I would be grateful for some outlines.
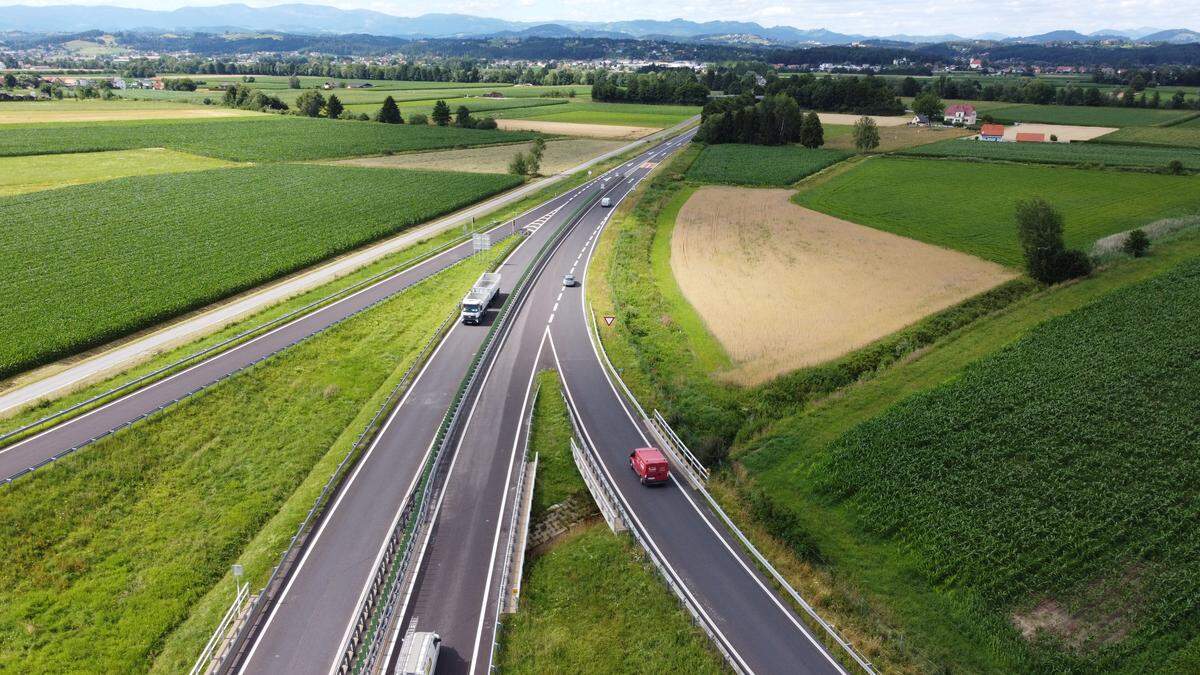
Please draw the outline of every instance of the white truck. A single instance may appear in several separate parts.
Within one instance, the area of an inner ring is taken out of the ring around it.
[[[496,272],[485,272],[481,276],[463,299],[461,307],[461,317],[464,324],[479,324],[498,291],[501,279],[501,274]]]
[[[398,675],[431,675],[435,672],[439,653],[441,640],[438,634],[433,632],[415,632],[404,640],[394,672]]]

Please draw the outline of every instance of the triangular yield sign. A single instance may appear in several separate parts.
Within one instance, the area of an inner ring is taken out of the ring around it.
[[[607,325],[611,326],[614,320],[615,320],[615,316],[604,316],[603,318]]]

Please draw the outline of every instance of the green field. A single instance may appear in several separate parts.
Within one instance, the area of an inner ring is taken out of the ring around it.
[[[534,119],[545,121],[663,128],[675,125],[693,115],[699,114],[701,108],[690,106],[579,102],[568,102],[566,109],[557,107],[525,108],[497,113],[496,118],[519,119]]]
[[[430,115],[437,100],[444,100],[453,113],[461,106],[467,107],[475,116],[480,117],[493,111],[546,106],[566,106],[566,99],[532,98],[495,99],[479,97],[460,97],[444,99],[428,99],[412,101],[398,101],[401,113],[406,117],[414,113]],[[357,113],[375,114],[382,104],[368,103],[347,105],[347,108]]]
[[[153,664],[159,672],[186,672],[231,599],[230,563],[243,563],[252,588],[260,588],[323,485],[377,406],[474,278],[491,262],[483,256],[469,261],[126,430],[20,480],[0,492],[0,672],[146,672]]]
[[[261,117],[196,121],[162,120],[134,122],[34,124],[0,126],[0,156],[47,154],[160,147],[235,161],[256,161],[305,160],[513,142],[532,139],[536,134],[524,132],[482,131],[449,127],[394,125],[271,115]]]
[[[1162,127],[1147,127],[1125,128],[1101,137],[1094,142],[1109,144],[1167,146],[1200,150],[1200,126],[1191,126],[1189,122],[1178,126]],[[1134,150],[1128,147],[1121,147],[1118,152],[1129,152]]]
[[[834,150],[810,149],[799,146],[764,146],[732,144],[707,145],[688,171],[687,178],[702,182],[760,186],[780,186],[791,185],[800,179],[848,157],[849,153]]]
[[[1150,126],[1168,123],[1191,114],[1195,111],[1139,108],[1046,105],[1028,104],[1002,104],[989,103],[979,109],[980,115],[991,115],[997,122],[1006,123],[1020,122],[1111,127]]]
[[[1178,643],[1180,624],[1193,628],[1200,596],[1200,505],[1192,489],[1200,479],[1200,445],[1195,426],[1200,410],[1195,394],[1200,388],[1200,335],[1193,328],[1200,323],[1200,261],[1193,260],[1154,280],[1128,288],[1035,329],[1017,343],[966,369],[954,382],[905,401],[847,433],[831,446],[829,458],[814,471],[824,491],[847,503],[859,525],[875,536],[895,537],[919,555],[934,583],[970,590],[998,623],[1047,599],[1058,602],[1082,624],[1063,637],[1090,636],[1082,651],[1107,657],[1130,656],[1144,673],[1155,669],[1151,655]]]
[[[0,304],[0,328],[9,336],[0,345],[0,375],[6,375],[112,339],[253,286],[463,206],[521,182],[514,176],[309,165],[272,165],[130,178],[0,199],[0,219],[6,224],[1,236],[8,264],[0,272],[0,285],[7,290]]]
[[[603,523],[597,523],[528,563],[522,585],[520,611],[505,620],[498,663],[501,673],[687,673],[691,675],[729,672],[700,629],[693,624],[637,546],[627,537],[613,536]]]
[[[1039,194],[1061,210],[1066,220],[1065,239],[1068,246],[1087,249],[1098,238],[1164,218],[1200,212],[1200,177],[1072,169],[1059,167],[962,162],[939,160],[884,157],[871,159],[794,197],[798,204],[845,219],[937,245],[953,248],[1016,268],[1023,264],[1013,216],[1015,201]]]
[[[0,197],[85,183],[104,181],[129,176],[184,172],[233,166],[230,162],[163,149],[141,149],[136,150],[14,157],[0,157]]]
[[[1154,147],[1108,145],[1104,143],[1034,143],[986,142],[953,139],[902,150],[898,154],[917,156],[956,158],[975,158],[993,160],[1071,165],[1081,164],[1154,168],[1163,170],[1172,160],[1180,160],[1187,169],[1200,170],[1200,134],[1196,134],[1198,144],[1195,150]],[[1128,128],[1112,134],[1170,131],[1174,128]]]

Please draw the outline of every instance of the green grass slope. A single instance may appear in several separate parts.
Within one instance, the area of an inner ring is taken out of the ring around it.
[[[937,245],[946,246],[1017,268],[1022,262],[1014,218],[1015,201],[1035,195],[1043,196],[1063,212],[1066,222],[1065,239],[1068,246],[1086,248],[1098,238],[1163,218],[1200,212],[1200,177],[1174,176],[1075,169],[1045,166],[976,163],[888,157],[873,159],[795,196],[796,203],[845,219]]]
[[[178,174],[128,178],[0,199],[0,239],[7,263],[0,271],[0,286],[6,290],[0,302],[0,330],[8,336],[0,345],[0,377],[112,339],[443,214],[519,183],[513,176],[324,166],[276,164]]]

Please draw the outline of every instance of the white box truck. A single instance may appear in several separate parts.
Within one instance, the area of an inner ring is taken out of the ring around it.
[[[403,641],[395,672],[398,675],[433,675],[436,669],[441,640],[438,634],[433,632],[415,632]]]
[[[494,272],[484,272],[479,279],[463,299],[461,307],[461,317],[464,324],[479,324],[498,291],[502,274]]]

